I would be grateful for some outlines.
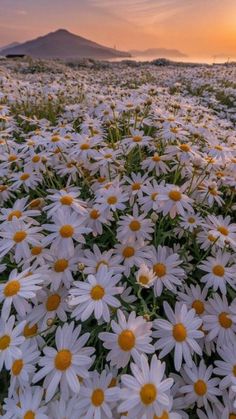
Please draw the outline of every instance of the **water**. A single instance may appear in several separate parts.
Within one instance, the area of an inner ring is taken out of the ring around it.
[[[230,60],[228,56],[217,58],[219,57],[193,57],[189,56],[187,57],[182,57],[178,58],[174,57],[168,57],[169,60],[177,62],[194,63],[211,64],[215,64],[219,63],[220,64],[228,62],[236,61],[236,57],[230,57]],[[121,58],[123,57],[112,58],[107,61],[116,62],[118,62],[126,60],[137,61],[142,61],[140,62],[148,61],[152,61],[159,58],[163,58],[165,57],[149,56],[131,56],[133,57]]]

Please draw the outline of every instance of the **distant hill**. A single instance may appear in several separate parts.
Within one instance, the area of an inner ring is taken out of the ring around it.
[[[150,57],[154,57],[173,58],[181,58],[186,57],[188,56],[179,51],[175,49],[157,48],[149,48],[151,49],[143,50],[133,50],[129,51],[133,57],[138,56]]]
[[[21,44],[18,42],[13,42],[4,46],[1,46],[0,48],[0,52],[1,52],[6,49],[15,47],[16,46]]]
[[[130,53],[103,46],[80,36],[75,35],[64,29],[59,29],[59,30],[15,46],[6,48],[1,51],[1,54],[8,55],[8,54],[15,55],[23,54],[37,58],[50,58],[73,59],[83,58],[106,59],[121,57],[131,57]]]

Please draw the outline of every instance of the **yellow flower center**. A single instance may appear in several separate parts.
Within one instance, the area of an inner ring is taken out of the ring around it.
[[[96,209],[94,209],[90,211],[90,218],[94,219],[95,220],[100,216],[100,212]]]
[[[124,248],[122,254],[124,258],[128,258],[133,256],[135,253],[135,249],[133,247],[129,246],[128,246]]]
[[[18,210],[13,210],[8,216],[8,221],[12,221],[13,217],[20,218],[22,214],[22,212]]]
[[[56,294],[55,294],[48,296],[46,303],[46,307],[47,311],[55,311],[58,307],[61,301],[61,299],[60,295]]]
[[[9,162],[13,162],[17,160],[17,155],[9,155],[8,160]]]
[[[194,384],[194,389],[195,393],[199,396],[204,396],[206,394],[207,390],[207,386],[205,382],[202,380],[201,379],[197,380]]]
[[[51,137],[51,142],[55,143],[59,141],[60,141],[60,137],[56,135],[55,135]]]
[[[88,150],[90,147],[91,146],[87,143],[83,143],[85,144],[81,144],[80,149],[83,150]]]
[[[217,229],[221,234],[227,236],[229,234],[229,230],[225,227],[223,226],[219,226]]]
[[[63,206],[64,205],[70,206],[73,202],[73,197],[70,195],[64,195],[60,198],[60,202]]]
[[[212,269],[213,274],[220,277],[223,277],[225,273],[225,270],[223,266],[221,265],[215,265]]]
[[[230,413],[229,415],[229,419],[236,419],[236,414],[234,413]]]
[[[102,389],[98,388],[94,390],[93,391],[91,397],[91,401],[93,405],[97,407],[101,406],[104,401],[104,391]]]
[[[155,192],[151,194],[151,199],[152,201],[156,201],[156,199],[158,195],[158,194],[159,193]]]
[[[30,176],[30,174],[26,173],[25,173],[20,176],[20,180],[24,181],[28,179]]]
[[[196,312],[197,316],[198,315],[204,314],[203,313],[205,309],[204,304],[201,300],[197,299],[198,300],[193,301],[192,306],[192,308],[194,308]]]
[[[31,337],[35,335],[36,335],[38,328],[37,324],[34,324],[31,328],[27,323],[24,328],[23,334],[25,338],[30,337]]]
[[[152,158],[152,159],[154,162],[158,162],[162,159],[161,158],[158,154],[155,154]]]
[[[32,410],[28,410],[25,414],[23,418],[24,419],[35,419],[35,415],[36,416],[34,412]]]
[[[18,280],[13,280],[9,282],[8,282],[4,288],[4,293],[5,297],[11,297],[15,295],[19,292],[20,288],[21,288],[20,283]]]
[[[60,272],[64,272],[67,269],[68,265],[69,265],[67,260],[65,259],[58,259],[54,264],[54,268],[55,272],[60,273]]]
[[[111,196],[107,198],[107,202],[109,205],[113,205],[117,203],[117,199],[116,196]]]
[[[144,285],[148,284],[149,282],[149,277],[144,275],[140,275],[138,278],[138,282]]]
[[[190,224],[194,224],[196,220],[195,219],[194,217],[190,217],[189,216],[188,221]]]
[[[233,374],[236,378],[236,365],[234,365],[232,371]]]
[[[22,359],[18,359],[13,362],[11,370],[13,375],[19,375],[22,369],[24,364]]]
[[[215,237],[211,234],[208,235],[208,240],[212,242],[214,242],[216,239],[216,237]]]
[[[170,199],[176,202],[181,200],[182,196],[181,192],[180,192],[177,190],[174,190],[170,191],[168,195]]]
[[[3,192],[7,190],[7,186],[5,185],[0,185],[0,192]]]
[[[33,256],[37,256],[37,255],[41,254],[43,248],[39,246],[36,246],[31,248],[31,253]]]
[[[13,237],[13,240],[17,243],[19,243],[23,241],[27,236],[27,233],[24,231],[19,231],[15,232],[15,233]]]
[[[93,287],[90,292],[91,298],[94,300],[99,300],[103,298],[105,294],[105,291],[103,287],[99,285],[97,285]]]
[[[34,157],[33,155],[32,162],[34,163],[38,163],[40,160],[40,156],[36,155]]]
[[[158,277],[159,278],[160,278],[166,275],[166,266],[164,264],[160,263],[156,263],[153,267],[154,274],[155,273]]]
[[[63,225],[60,229],[60,235],[64,238],[68,238],[72,237],[74,233],[74,229],[71,225],[67,224],[65,225]]]
[[[218,145],[217,144],[214,148],[217,150],[222,151],[223,149],[224,148]]]
[[[141,141],[142,139],[142,137],[138,135],[137,135],[133,137],[133,142],[137,143]]]
[[[64,371],[70,367],[72,360],[72,353],[67,349],[61,349],[57,354],[54,361],[55,367],[57,369],[61,371]]]
[[[135,183],[132,185],[132,189],[133,191],[140,190],[141,186],[141,183],[137,183],[139,182]]]
[[[181,144],[179,147],[182,151],[186,152],[190,151],[190,146],[187,144]]]
[[[226,329],[230,328],[232,325],[232,321],[228,316],[229,314],[225,312],[223,312],[219,314],[218,319],[221,326],[222,327]]]
[[[140,396],[141,400],[144,405],[149,405],[153,403],[156,399],[157,395],[157,390],[154,384],[150,383],[143,385],[140,391]]]
[[[135,344],[136,339],[134,333],[130,330],[126,329],[128,330],[124,330],[119,334],[118,339],[118,343],[120,347],[123,351],[130,351],[135,345]]]
[[[10,344],[11,340],[10,336],[8,335],[2,335],[4,336],[0,337],[0,350],[4,350],[8,348]]]
[[[182,342],[186,339],[187,335],[187,331],[185,326],[181,323],[178,323],[173,326],[173,328],[172,332],[174,339],[178,342]]]
[[[32,209],[32,208],[36,208],[40,205],[41,201],[40,198],[39,198],[32,200],[30,203],[29,207]]]
[[[138,220],[134,220],[130,222],[129,227],[131,231],[136,231],[140,230],[141,226],[140,222]]]

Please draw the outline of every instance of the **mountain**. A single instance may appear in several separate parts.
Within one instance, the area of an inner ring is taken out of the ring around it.
[[[13,42],[9,44],[4,46],[0,47],[0,52],[6,49],[15,47],[16,46],[21,44],[18,42]]]
[[[137,56],[151,57],[176,58],[180,58],[187,57],[186,55],[179,51],[175,49],[157,48],[152,48],[145,50],[141,51],[137,50],[131,50],[130,52],[133,57]]]
[[[131,57],[130,53],[103,46],[80,36],[75,35],[64,29],[59,29],[59,30],[37,38],[9,48],[9,47],[1,51],[4,55],[13,54],[23,54],[37,58],[49,58],[74,59],[83,58],[106,59],[118,57]]]

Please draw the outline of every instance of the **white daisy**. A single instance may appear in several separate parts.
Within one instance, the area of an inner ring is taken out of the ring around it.
[[[88,370],[92,363],[90,356],[94,351],[94,349],[89,347],[84,349],[84,347],[89,337],[89,332],[79,337],[81,330],[81,326],[75,327],[74,329],[74,322],[69,323],[71,324],[65,323],[62,328],[59,326],[56,331],[55,338],[55,343],[56,349],[48,346],[43,349],[44,355],[39,361],[39,364],[42,368],[37,372],[33,378],[34,383],[39,381],[46,376],[44,383],[44,387],[46,391],[45,401],[51,400],[60,384],[60,390],[66,400],[70,388],[72,392],[78,394],[80,390],[80,385],[78,376],[84,378],[88,377]]]
[[[30,311],[31,306],[28,300],[34,298],[36,295],[37,291],[41,289],[46,278],[45,274],[41,271],[36,272],[32,273],[29,268],[20,273],[19,274],[15,268],[10,274],[7,282],[0,284],[0,302],[3,302],[2,309],[2,316],[6,319],[9,317],[11,309],[12,303],[15,308],[18,314],[23,317]]]
[[[72,316],[79,320],[84,321],[90,317],[92,313],[93,313],[96,320],[103,319],[108,323],[110,319],[109,307],[119,307],[120,303],[118,299],[113,296],[118,295],[122,293],[123,287],[118,287],[116,286],[122,276],[119,274],[113,275],[113,271],[108,271],[107,266],[101,264],[96,275],[88,275],[87,282],[78,281],[74,282],[74,286],[70,290],[70,296],[72,297],[69,302],[70,307],[76,306],[75,307],[72,312]]]
[[[19,347],[25,340],[24,336],[21,335],[26,322],[22,321],[15,326],[15,315],[11,315],[8,320],[4,320],[0,318],[0,372],[5,364],[6,369],[10,369],[15,358],[16,359],[21,358],[22,353]]]
[[[210,401],[215,406],[220,403],[216,396],[221,396],[222,394],[221,390],[218,387],[220,380],[219,378],[211,378],[213,369],[213,366],[209,366],[208,369],[202,359],[198,367],[192,362],[192,367],[184,366],[184,377],[187,384],[180,388],[180,390],[184,395],[184,400],[187,406],[189,406],[196,402],[198,408],[204,406],[207,411]]]
[[[136,317],[135,312],[131,312],[127,320],[126,319],[124,314],[121,310],[117,310],[118,324],[113,319],[111,322],[111,326],[113,333],[103,332],[99,334],[99,338],[104,341],[103,346],[110,351],[106,359],[111,362],[111,366],[115,366],[118,368],[124,368],[129,362],[131,358],[138,363],[140,355],[143,353],[154,353],[154,346],[150,344],[152,340],[151,336],[152,332],[151,328],[153,323],[147,321],[141,316]]]
[[[159,355],[161,359],[174,349],[174,362],[175,368],[178,372],[181,367],[183,358],[188,366],[191,367],[192,363],[192,355],[195,351],[199,355],[203,354],[200,347],[196,340],[204,336],[203,332],[199,330],[202,323],[200,318],[195,316],[195,309],[187,310],[187,305],[177,302],[175,306],[175,313],[167,302],[164,302],[163,305],[165,313],[169,321],[159,319],[154,321],[154,327],[158,330],[153,332],[153,336],[158,338],[155,347],[161,351]]]
[[[217,291],[219,289],[222,294],[226,295],[227,291],[226,287],[228,283],[233,289],[236,289],[236,283],[235,279],[236,271],[236,265],[230,264],[231,260],[231,254],[220,250],[213,256],[209,257],[198,266],[202,271],[209,272],[201,277],[201,282],[206,283],[207,289],[212,287],[213,291]]]
[[[121,397],[122,401],[118,408],[118,412],[127,412],[129,417],[138,418],[143,418],[143,414],[146,419],[153,419],[154,415],[160,416],[164,409],[168,409],[170,405],[169,390],[173,384],[173,379],[169,378],[163,380],[165,369],[165,363],[161,363],[154,354],[149,365],[145,355],[141,355],[139,363],[139,366],[131,362],[131,371],[133,375],[128,375],[126,374],[122,375],[121,379],[123,386],[121,390]]]
[[[89,378],[85,379],[82,384],[79,396],[79,401],[77,405],[77,411],[82,413],[84,419],[92,419],[97,418],[104,419],[113,418],[111,409],[119,398],[119,388],[115,386],[110,386],[112,378],[112,374],[108,373],[104,370],[100,375],[97,371],[91,372]]]

